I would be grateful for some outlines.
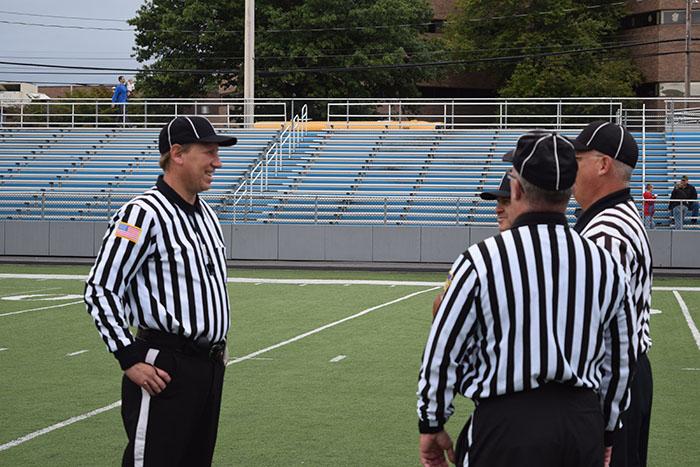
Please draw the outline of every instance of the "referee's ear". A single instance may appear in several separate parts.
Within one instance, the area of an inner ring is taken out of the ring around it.
[[[177,144],[173,144],[170,149],[171,164],[178,165],[182,165],[184,161],[183,156],[185,149],[183,145]]]
[[[524,190],[518,178],[516,177],[511,177],[510,181],[511,195],[511,201],[518,201],[523,200]]]

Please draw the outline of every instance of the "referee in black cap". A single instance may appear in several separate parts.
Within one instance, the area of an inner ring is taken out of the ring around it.
[[[218,147],[236,144],[236,137],[217,134],[209,121],[201,116],[182,116],[169,121],[159,135],[160,165],[164,172],[157,180],[154,187],[125,204],[112,218],[86,284],[85,297],[87,308],[101,336],[123,371],[121,413],[128,440],[122,459],[123,466],[205,466],[211,464],[217,433],[225,364],[226,338],[230,324],[224,237],[215,213],[198,195],[211,187],[215,171],[222,166]],[[129,327],[137,328],[134,336]]]
[[[651,249],[647,233],[631,195],[629,185],[632,173],[638,159],[638,146],[633,136],[622,126],[607,121],[596,121],[584,128],[575,141],[579,171],[573,194],[584,211],[573,228],[579,233],[609,251],[623,267],[626,281],[634,299],[634,318],[637,329],[638,369],[631,386],[630,408],[622,415],[622,426],[613,439],[611,465],[615,467],[646,466],[652,404],[653,386],[651,368],[647,354],[651,347],[650,328],[650,311],[653,271]]]
[[[510,178],[508,170],[502,177],[498,187],[495,189],[485,190],[479,195],[483,200],[496,201],[496,212],[498,227],[501,232],[510,228],[511,223],[508,211],[510,203]],[[454,271],[450,269],[442,291],[434,298],[433,305],[432,311],[434,317],[435,316],[446,291],[451,283]]]
[[[514,152],[509,213],[513,220],[510,229],[472,246],[453,263],[455,273],[431,327],[419,372],[418,403],[420,460],[424,466],[446,466],[445,454],[460,466],[598,466],[603,463],[604,437],[613,431],[626,404],[630,377],[635,363],[634,328],[631,324],[631,298],[620,266],[609,253],[570,229],[564,216],[578,168],[572,142],[555,133],[535,132],[521,136]],[[457,392],[473,400],[476,407],[454,447],[443,427],[453,412],[453,400]]]

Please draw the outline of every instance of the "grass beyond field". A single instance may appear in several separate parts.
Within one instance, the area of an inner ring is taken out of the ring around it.
[[[406,285],[399,282],[418,281],[441,283],[444,274],[306,271],[231,270],[230,277],[260,278],[259,282],[229,284],[232,310],[231,351],[233,357],[257,356],[231,364],[227,370],[215,466],[307,465],[311,466],[418,466],[415,397],[418,366],[431,319],[430,306],[436,292],[431,285]],[[86,275],[89,267],[0,265],[0,411],[0,465],[102,466],[119,464],[125,440],[118,409],[121,370],[106,350],[82,304],[82,280],[43,277],[11,278],[7,274]],[[700,280],[659,278],[654,286],[668,288],[691,287],[697,290],[656,290],[653,297],[652,334],[654,345],[650,353],[654,376],[654,406],[650,444],[650,466],[696,466],[700,455],[700,405],[697,401],[700,382],[700,349],[691,329],[700,323]],[[473,405],[461,397],[448,429],[455,439]],[[340,284],[301,284],[269,283],[265,279],[342,279]],[[353,280],[396,280],[395,285],[358,285]],[[687,318],[682,311],[681,302],[687,306]],[[331,327],[323,326],[351,317]]]

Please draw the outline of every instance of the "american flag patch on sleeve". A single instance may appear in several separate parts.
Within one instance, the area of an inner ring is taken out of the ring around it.
[[[120,237],[128,240],[134,243],[137,243],[141,233],[141,229],[132,225],[120,221],[116,227],[115,232],[115,237]]]

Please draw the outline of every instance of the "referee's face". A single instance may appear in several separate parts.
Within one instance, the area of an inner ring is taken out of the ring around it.
[[[182,174],[184,184],[189,192],[193,195],[210,189],[213,181],[214,171],[222,166],[219,154],[219,146],[216,144],[208,143],[202,144],[196,143],[190,145],[187,151],[183,153],[183,169]]]
[[[578,165],[578,169],[574,187],[574,196],[579,205],[585,210],[596,200],[600,170],[601,170],[600,163],[601,159],[607,156],[597,151],[588,151],[584,152],[577,152],[576,157]]]

